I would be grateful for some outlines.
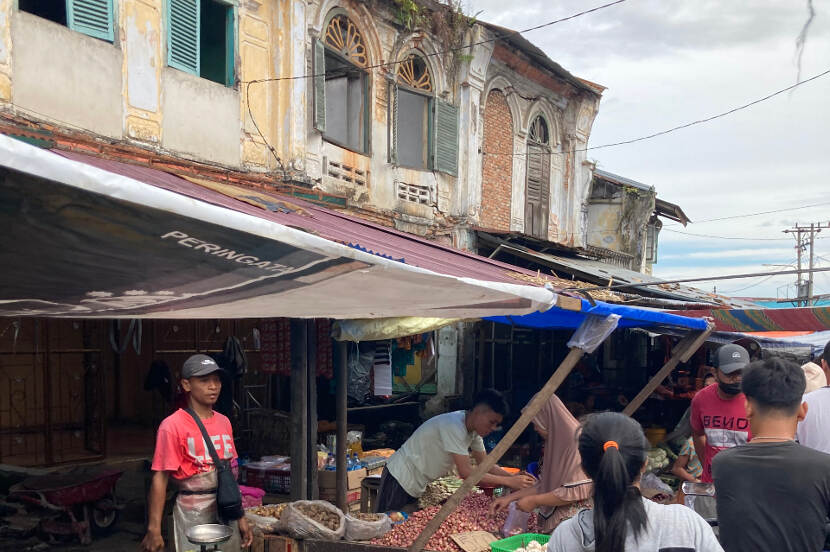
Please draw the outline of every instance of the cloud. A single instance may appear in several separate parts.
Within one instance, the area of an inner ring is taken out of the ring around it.
[[[630,0],[618,5],[524,35],[572,73],[606,86],[588,146],[592,147],[645,135],[720,113],[790,85],[795,81],[795,40],[807,17],[806,0]],[[589,151],[588,156],[605,169],[655,187],[660,198],[676,203],[695,221],[830,202],[826,181],[830,168],[828,144],[830,81],[830,75],[747,109],[716,120],[651,140],[624,146]],[[763,263],[787,263],[795,257],[792,239],[780,231],[794,224],[830,220],[829,205],[714,222],[694,222],[686,228],[666,222],[666,230],[722,237],[748,237],[756,240],[729,240],[662,232],[655,274],[723,274],[733,270],[764,271]],[[485,10],[478,18],[519,30],[603,3],[580,0],[525,0],[511,4],[496,0],[468,0],[470,11]],[[830,69],[830,5],[819,2],[804,54],[802,76],[809,76]],[[752,288],[751,292],[776,295],[777,287],[794,283],[795,277],[774,277]],[[817,292],[830,292],[830,278],[817,278]],[[718,283],[718,289],[740,288],[752,282]]]

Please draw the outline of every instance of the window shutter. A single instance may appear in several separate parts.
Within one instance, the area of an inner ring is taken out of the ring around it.
[[[114,41],[113,20],[113,9],[112,0],[66,0],[67,26],[71,29],[99,39]]]
[[[390,120],[391,128],[391,139],[390,160],[392,164],[397,164],[398,160],[398,154],[397,156],[398,147],[397,143],[398,139],[398,86],[395,84],[390,84],[390,99],[392,107]]]
[[[457,176],[458,168],[458,108],[448,103],[439,100],[435,102],[435,135],[434,168],[439,171],[444,172],[453,176]]]
[[[313,111],[314,127],[322,132],[326,131],[326,109],[325,86],[325,47],[322,41],[315,39],[313,47],[314,52],[313,59],[313,74],[314,102]]]
[[[197,75],[200,75],[200,0],[167,0],[168,60],[168,66]]]
[[[542,238],[547,238],[547,232],[550,189],[550,155],[545,147],[530,142],[527,146],[527,161],[525,219],[525,233],[531,235]]]

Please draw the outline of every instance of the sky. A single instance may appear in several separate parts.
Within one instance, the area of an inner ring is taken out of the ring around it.
[[[589,157],[602,169],[655,187],[660,198],[680,205],[693,222],[685,228],[665,219],[654,274],[666,279],[789,270],[797,258],[794,239],[781,231],[798,223],[830,222],[830,139],[824,134],[830,127],[830,78],[830,74],[755,106],[711,122],[635,144],[589,151]],[[621,4],[523,35],[573,74],[605,86],[598,115],[593,126],[589,147],[635,138],[723,112],[797,83],[796,41],[808,16],[807,0],[627,0]],[[608,2],[599,0],[465,0],[464,10],[480,19],[518,30],[573,14]],[[816,12],[802,53],[801,80],[830,69],[830,0],[812,0]],[[771,277],[696,283],[697,287],[727,295],[759,297],[793,297],[795,276]],[[819,234],[816,242],[817,266],[830,267],[830,228]],[[830,293],[829,272],[815,274],[815,293]],[[769,211],[780,212],[716,221],[711,219]]]

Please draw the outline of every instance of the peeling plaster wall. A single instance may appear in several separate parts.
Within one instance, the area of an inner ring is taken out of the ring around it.
[[[0,0],[0,104],[10,102],[12,97],[11,91],[12,63],[12,57],[11,53],[12,47],[11,28],[12,8],[16,0]]]
[[[592,246],[626,254],[633,257],[631,269],[642,272],[648,268],[645,262],[645,241],[647,226],[655,207],[656,193],[624,187],[620,187],[613,196],[601,199],[591,198],[588,203],[587,220],[587,244]]]
[[[240,148],[239,92],[220,84],[168,67],[163,70],[162,84],[164,92],[163,98],[164,148],[182,152],[198,158],[232,166],[240,165]]]
[[[19,10],[13,10],[11,20],[12,61],[14,68],[11,97],[15,106],[36,115],[89,130],[108,137],[117,138],[122,137],[122,52],[118,46],[71,30],[64,26]]]

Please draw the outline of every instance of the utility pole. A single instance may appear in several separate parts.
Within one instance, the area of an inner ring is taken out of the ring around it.
[[[824,229],[830,229],[830,223],[822,223],[810,223],[809,227],[796,223],[794,227],[783,231],[784,233],[793,234],[796,240],[797,261],[796,306],[812,306],[814,298],[814,271],[814,249],[815,235],[819,233]],[[808,264],[809,268],[806,283],[803,279],[802,274],[802,255],[809,248],[809,255]]]

